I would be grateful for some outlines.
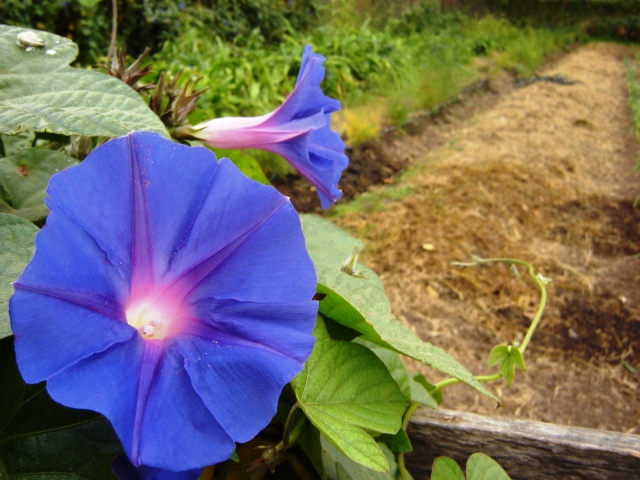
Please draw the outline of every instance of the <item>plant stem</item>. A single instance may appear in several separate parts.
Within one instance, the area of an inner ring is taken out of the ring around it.
[[[403,419],[401,430],[406,431],[411,416],[414,412],[420,405],[419,403],[413,401],[405,413]],[[401,478],[400,480],[408,480],[411,478],[406,469],[405,464],[404,457],[404,453],[399,453],[397,457],[397,461]]]
[[[539,288],[540,292],[540,303],[535,316],[519,348],[521,353],[524,353],[536,329],[539,324],[546,305],[547,295],[545,283],[541,277],[535,273],[534,267],[529,263],[522,260],[507,258],[492,258],[484,259],[475,257],[473,262],[466,263],[456,262],[452,262],[452,265],[463,267],[468,267],[475,266],[482,263],[505,263],[521,265],[526,267],[529,275]]]
[[[285,449],[288,449],[290,446],[289,438],[291,430],[293,424],[293,420],[299,408],[299,404],[296,402],[292,407],[287,418],[284,428],[282,440],[282,444]]]
[[[465,262],[452,262],[451,265],[465,268],[475,266],[484,263],[507,263],[513,265],[521,265],[526,267],[529,275],[539,288],[540,292],[540,304],[532,322],[529,327],[521,345],[519,346],[520,354],[524,353],[535,331],[541,320],[546,305],[547,297],[546,287],[545,285],[548,281],[541,276],[535,273],[534,267],[529,263],[522,260],[507,258],[491,258],[485,259],[474,257],[473,262],[463,263]],[[456,378],[448,378],[434,385],[434,391],[438,391],[447,386],[462,382]],[[474,377],[477,381],[484,382],[496,380],[502,378],[502,374],[498,373],[493,375],[479,376]]]
[[[441,390],[444,387],[456,384],[463,382],[456,378],[451,377],[441,381],[434,385],[434,389],[431,391],[433,392]],[[501,379],[502,375],[499,373],[495,374],[482,376],[474,376],[474,379],[480,382],[485,382],[497,380]]]
[[[107,56],[106,61],[107,67],[114,57],[115,59],[115,47],[117,35],[117,0],[112,0],[112,25],[110,42]]]

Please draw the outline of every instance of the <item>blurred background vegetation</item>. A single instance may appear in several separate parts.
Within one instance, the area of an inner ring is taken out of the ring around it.
[[[154,83],[160,71],[175,75],[183,69],[182,82],[201,78],[198,88],[207,88],[192,119],[193,123],[216,116],[259,115],[274,109],[294,87],[303,45],[311,43],[315,51],[326,56],[327,72],[323,87],[327,94],[341,100],[347,107],[337,119],[337,126],[352,145],[375,135],[384,127],[403,124],[414,112],[429,110],[458,95],[465,86],[505,71],[517,76],[532,76],[548,56],[591,37],[640,42],[640,0],[180,0],[117,0],[118,42],[134,58],[148,46],[153,50],[149,61],[156,73],[145,79]],[[104,65],[111,33],[112,0],[0,0],[0,23],[25,26],[50,31],[72,39],[81,46],[77,66]],[[258,153],[256,157],[272,174],[288,173],[284,163]]]

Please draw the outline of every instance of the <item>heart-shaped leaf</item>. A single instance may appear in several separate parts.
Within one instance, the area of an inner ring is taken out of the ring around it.
[[[339,451],[352,460],[376,471],[389,471],[389,465],[382,451],[369,432],[394,434],[399,430],[404,412],[408,405],[408,400],[402,393],[384,365],[368,348],[349,342],[337,341],[330,338],[320,318],[314,331],[316,343],[304,369],[293,381],[294,390],[300,406],[313,424]]]
[[[467,480],[510,480],[510,477],[498,463],[490,457],[485,454],[480,453],[476,453],[471,455],[467,462],[466,471]]]
[[[398,478],[398,465],[393,454],[385,444],[378,443],[390,466],[389,472],[381,472],[367,468],[347,457],[338,450],[325,438],[319,432],[315,427],[309,426],[301,438],[299,444],[307,455],[321,478],[327,480],[394,480]],[[411,479],[407,472],[405,472],[406,480]]]
[[[302,224],[308,251],[314,263],[318,276],[318,292],[325,295],[320,304],[319,309],[322,314],[361,333],[370,341],[420,361],[446,374],[458,379],[497,401],[496,397],[487,390],[474,378],[472,374],[443,350],[423,341],[413,332],[394,317],[382,282],[374,272],[361,264],[357,264],[358,276],[354,276],[344,272],[341,268],[343,264],[352,254],[354,246],[359,246],[360,242],[332,223],[315,215],[301,215]]]
[[[431,480],[465,480],[465,476],[462,470],[455,460],[449,457],[442,456],[437,458],[436,458],[432,466]]]
[[[49,214],[43,200],[48,182],[52,175],[64,169],[77,163],[74,159],[60,152],[37,148],[27,148],[11,156],[0,159],[0,196],[4,202],[0,203],[0,212],[11,213],[21,216],[31,221],[39,221]]]
[[[507,385],[510,385],[514,379],[515,375],[515,367],[518,367],[521,371],[525,371],[525,366],[521,351],[516,346],[508,346],[500,345],[493,348],[489,355],[488,364],[489,367],[496,365],[499,365],[499,372],[507,382]]]
[[[168,136],[164,125],[135,91],[120,80],[100,72],[74,68],[68,66],[78,53],[77,46],[67,39],[50,33],[18,27],[0,25],[0,134],[15,134],[26,129],[51,132],[59,134],[116,137],[138,130],[153,131]],[[24,40],[26,35],[35,36],[36,41]]]
[[[322,456],[327,480],[395,480],[397,473],[397,466],[392,452],[383,443],[379,445],[391,467],[388,472],[381,472],[370,469],[350,460],[339,451],[328,441],[321,436],[320,441],[322,452]]]
[[[17,216],[0,213],[0,339],[12,335],[8,313],[8,302],[13,292],[12,282],[16,280],[33,255],[34,245],[34,239],[38,229],[35,225]]]
[[[8,157],[32,146],[35,140],[35,132],[28,130],[16,135],[4,135],[0,134],[0,138],[2,142],[2,148],[4,156]]]

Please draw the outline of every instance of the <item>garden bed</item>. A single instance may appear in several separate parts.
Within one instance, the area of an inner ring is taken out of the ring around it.
[[[380,177],[384,185],[339,208],[335,220],[366,241],[365,261],[384,278],[396,315],[426,339],[450,352],[476,374],[490,373],[485,364],[489,350],[496,344],[508,344],[522,338],[538,303],[535,287],[510,275],[507,268],[493,265],[464,271],[450,266],[451,261],[468,261],[471,255],[520,258],[534,263],[537,269],[553,280],[547,310],[526,357],[527,372],[519,372],[510,390],[500,383],[493,386],[505,405],[497,414],[492,403],[464,386],[454,386],[445,392],[445,408],[632,433],[640,433],[638,396],[640,375],[640,295],[637,290],[640,267],[635,257],[640,250],[640,214],[632,205],[640,189],[634,170],[639,148],[632,130],[622,58],[633,51],[613,44],[594,44],[578,49],[544,72],[579,81],[572,85],[539,82],[513,91],[508,78],[496,78],[490,91],[472,96],[419,128],[412,127],[358,147],[342,186],[347,197],[358,182]],[[306,186],[291,197],[300,206],[300,192],[313,196]],[[397,172],[407,165],[410,173],[398,176]]]

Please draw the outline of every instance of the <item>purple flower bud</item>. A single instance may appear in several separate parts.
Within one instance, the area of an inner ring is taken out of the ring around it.
[[[330,129],[330,114],[342,108],[338,101],[324,95],[320,87],[325,71],[323,64],[325,59],[321,55],[313,53],[310,46],[306,46],[295,88],[279,108],[268,114],[257,117],[230,117],[213,119],[190,128],[189,133],[192,137],[202,140],[212,147],[227,149],[256,148],[273,152],[282,156],[316,187],[323,208],[327,208],[341,197],[342,193],[337,187],[342,171],[348,166],[348,159],[344,152],[345,145],[339,135]]]

